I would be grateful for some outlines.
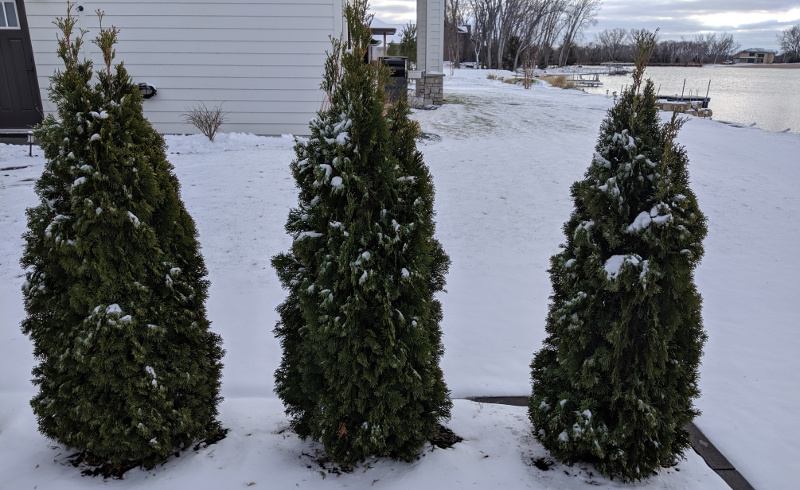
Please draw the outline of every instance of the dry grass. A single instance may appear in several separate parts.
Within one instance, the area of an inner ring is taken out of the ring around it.
[[[569,80],[566,75],[551,75],[549,76],[543,77],[551,86],[566,89],[572,89],[576,87],[573,81]]]

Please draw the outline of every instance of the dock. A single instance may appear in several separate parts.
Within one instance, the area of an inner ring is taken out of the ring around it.
[[[675,112],[701,117],[711,117],[713,114],[709,107],[710,97],[694,96],[679,96],[659,96],[657,99],[657,104],[662,111]]]

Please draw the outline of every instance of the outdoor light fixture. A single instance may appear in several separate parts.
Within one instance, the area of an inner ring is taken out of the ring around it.
[[[27,134],[27,141],[29,145],[29,157],[32,157],[32,146],[34,142],[34,138],[33,131],[28,131]]]
[[[147,83],[143,82],[139,83],[138,87],[144,99],[148,99],[156,95],[157,95],[157,89],[153,86]]]

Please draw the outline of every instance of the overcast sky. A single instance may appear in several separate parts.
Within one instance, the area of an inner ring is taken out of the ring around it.
[[[778,49],[776,35],[785,28],[800,23],[800,0],[604,0],[599,11],[597,24],[587,29],[583,42],[594,40],[595,33],[621,26],[628,29],[636,28],[659,29],[659,38],[680,40],[681,36],[689,38],[697,34],[729,32],[744,48]],[[400,24],[416,21],[416,0],[370,0],[370,4],[377,17],[387,23]]]

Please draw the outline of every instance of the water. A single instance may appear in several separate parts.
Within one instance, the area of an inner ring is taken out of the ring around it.
[[[683,89],[684,94],[705,96],[709,87],[708,95],[711,99],[709,107],[713,112],[713,119],[733,122],[749,126],[754,123],[756,127],[770,131],[781,132],[788,128],[791,132],[800,134],[800,68],[780,68],[778,64],[770,68],[715,65],[703,67],[648,67],[646,76],[653,79],[656,89],[660,95],[680,95]],[[583,89],[591,93],[620,92],[622,87],[631,84],[630,76],[601,76],[602,87]]]

